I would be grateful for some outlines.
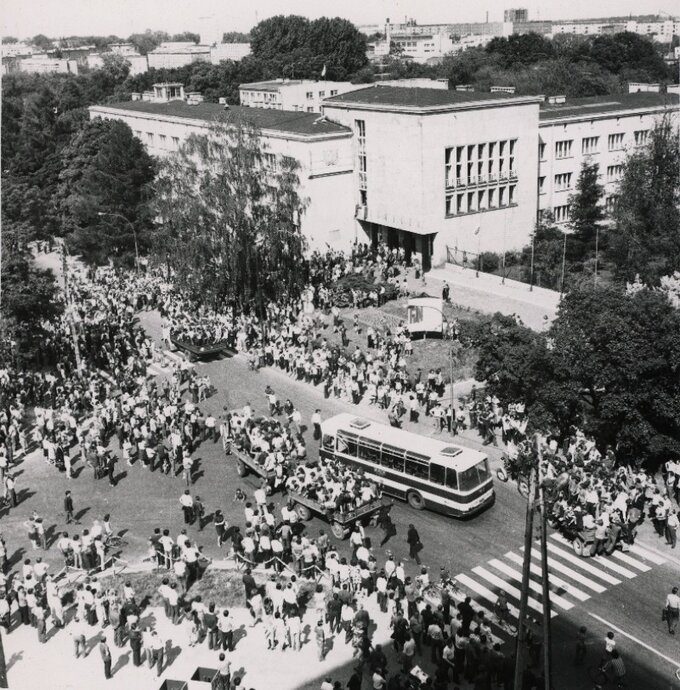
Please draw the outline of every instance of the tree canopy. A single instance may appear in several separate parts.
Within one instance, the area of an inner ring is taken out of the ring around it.
[[[506,403],[522,400],[526,403],[531,425],[536,430],[553,433],[563,438],[572,424],[578,426],[594,437],[602,451],[608,446],[617,449],[617,455],[630,462],[644,462],[653,467],[670,457],[680,457],[680,340],[677,335],[680,324],[680,313],[663,293],[643,288],[630,295],[614,287],[594,286],[589,283],[574,288],[562,301],[557,318],[547,335],[534,333],[509,317],[496,315],[492,322],[479,330],[476,343],[480,354],[475,377],[486,381],[490,392]]]
[[[615,230],[611,234],[607,256],[614,265],[618,278],[631,281],[637,273],[647,283],[657,283],[660,276],[672,274],[680,265],[680,135],[666,116],[650,131],[648,144],[632,152],[623,162],[623,175],[617,190],[617,202],[614,213]]]
[[[154,175],[154,165],[143,145],[133,134],[127,124],[117,120],[94,119],[78,131],[62,152],[63,167],[59,176],[59,186],[55,195],[55,201],[64,231],[70,235],[69,243],[73,251],[80,252],[86,261],[101,263],[112,257],[134,252],[134,229],[141,244],[145,242],[150,224],[149,210],[147,204]]]
[[[570,226],[573,233],[568,244],[570,259],[582,260],[595,250],[596,240],[602,240],[599,234],[605,215],[603,203],[604,189],[599,182],[599,164],[585,160],[582,165],[577,182],[575,193],[570,196]]]
[[[208,134],[190,136],[177,153],[162,161],[155,184],[154,209],[160,222],[155,247],[160,259],[173,267],[177,282],[193,300],[213,306],[223,300],[262,312],[265,300],[284,295],[297,295],[304,284],[303,255],[305,243],[298,227],[307,202],[299,197],[298,163],[290,158],[269,153],[263,149],[258,130],[247,120],[226,113]]]

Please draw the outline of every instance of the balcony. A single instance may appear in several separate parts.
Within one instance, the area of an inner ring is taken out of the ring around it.
[[[500,172],[499,175],[499,179],[500,181],[504,181],[508,180],[508,173],[506,172]]]
[[[487,182],[487,176],[485,175],[479,175],[477,178],[478,185],[479,184],[486,184]]]
[[[355,211],[355,218],[358,220],[366,220],[367,216],[367,206],[365,205],[357,204]]]
[[[466,182],[465,178],[457,178],[456,185],[458,187],[464,187],[466,186]]]
[[[488,176],[488,182],[491,183],[495,183],[497,180],[497,174],[495,173],[489,173]]]
[[[517,174],[515,170],[511,170],[509,173],[509,175],[511,179],[515,179],[517,178]]]

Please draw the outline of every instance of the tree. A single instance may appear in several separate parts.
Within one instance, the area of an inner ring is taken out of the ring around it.
[[[135,246],[135,233],[139,242],[143,247],[147,241],[150,218],[147,204],[154,175],[154,165],[143,145],[132,133],[129,127],[121,121],[96,119],[87,123],[72,139],[62,152],[63,168],[59,176],[60,183],[55,200],[64,229],[69,235],[69,244],[73,251],[80,253],[87,262],[98,263],[132,253]]]
[[[2,276],[2,309],[0,313],[0,359],[13,358],[18,365],[18,359],[28,363],[37,357],[45,334],[44,323],[60,313],[62,307],[57,298],[57,290],[52,272],[37,268],[33,260],[27,245],[30,236],[26,229],[14,226],[11,230],[3,221],[1,270]]]
[[[143,33],[136,33],[129,36],[127,40],[135,46],[140,54],[145,55],[157,48],[162,42],[170,40],[169,34],[162,31],[157,31],[155,32],[148,29]]]
[[[600,35],[593,37],[589,52],[589,57],[609,71],[615,74],[623,73],[628,70],[634,70],[647,81],[658,81],[667,79],[670,73],[661,53],[650,39],[631,32],[622,32],[612,35]]]
[[[551,58],[554,54],[552,42],[539,34],[531,32],[524,34],[514,34],[509,37],[495,37],[487,44],[485,49],[487,53],[495,57],[503,68],[509,68],[519,65],[530,65]]]
[[[187,31],[179,33],[173,35],[169,40],[177,42],[192,42],[198,44],[200,40],[200,35],[196,33]]]
[[[582,261],[586,255],[595,251],[596,243],[602,240],[600,233],[603,220],[605,216],[602,202],[604,194],[604,188],[599,182],[599,164],[584,159],[576,186],[576,192],[569,197],[570,210],[570,224],[572,235],[568,244],[569,250],[569,258],[573,260]]]
[[[158,257],[173,266],[177,282],[190,297],[200,303],[214,306],[224,300],[237,304],[242,308],[253,308],[262,316],[265,302],[277,296],[297,296],[304,284],[305,278],[303,253],[305,244],[298,223],[307,203],[299,197],[298,163],[292,159],[267,153],[262,145],[259,131],[247,120],[226,112],[207,135],[191,135],[177,153],[162,161],[155,185],[154,210],[160,224],[155,244]]]
[[[246,43],[251,41],[251,34],[233,31],[231,32],[224,32],[222,38],[222,43]]]
[[[664,117],[650,132],[647,146],[636,150],[623,161],[623,176],[617,189],[617,202],[614,212],[615,231],[611,233],[607,256],[614,265],[617,278],[631,281],[638,273],[646,283],[655,284],[660,276],[672,274],[680,265],[680,136],[668,117]]]
[[[31,39],[31,44],[36,47],[42,50],[48,50],[53,48],[54,46],[53,40],[49,38],[43,34],[38,34]]]

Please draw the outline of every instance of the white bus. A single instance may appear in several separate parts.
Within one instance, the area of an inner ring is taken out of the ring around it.
[[[321,459],[333,458],[363,471],[368,477],[381,485],[384,492],[407,501],[415,509],[428,508],[454,517],[465,517],[478,513],[494,503],[495,495],[487,455],[477,451],[419,435],[344,413],[330,418],[322,423],[322,439],[320,454]]]

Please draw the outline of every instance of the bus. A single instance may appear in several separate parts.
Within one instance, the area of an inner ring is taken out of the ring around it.
[[[469,517],[482,511],[494,503],[495,494],[487,456],[483,453],[447,442],[429,438],[343,412],[322,422],[321,459],[336,459],[356,469],[362,470],[366,476],[379,484],[385,493],[407,501],[416,510],[428,509],[455,517]]]

